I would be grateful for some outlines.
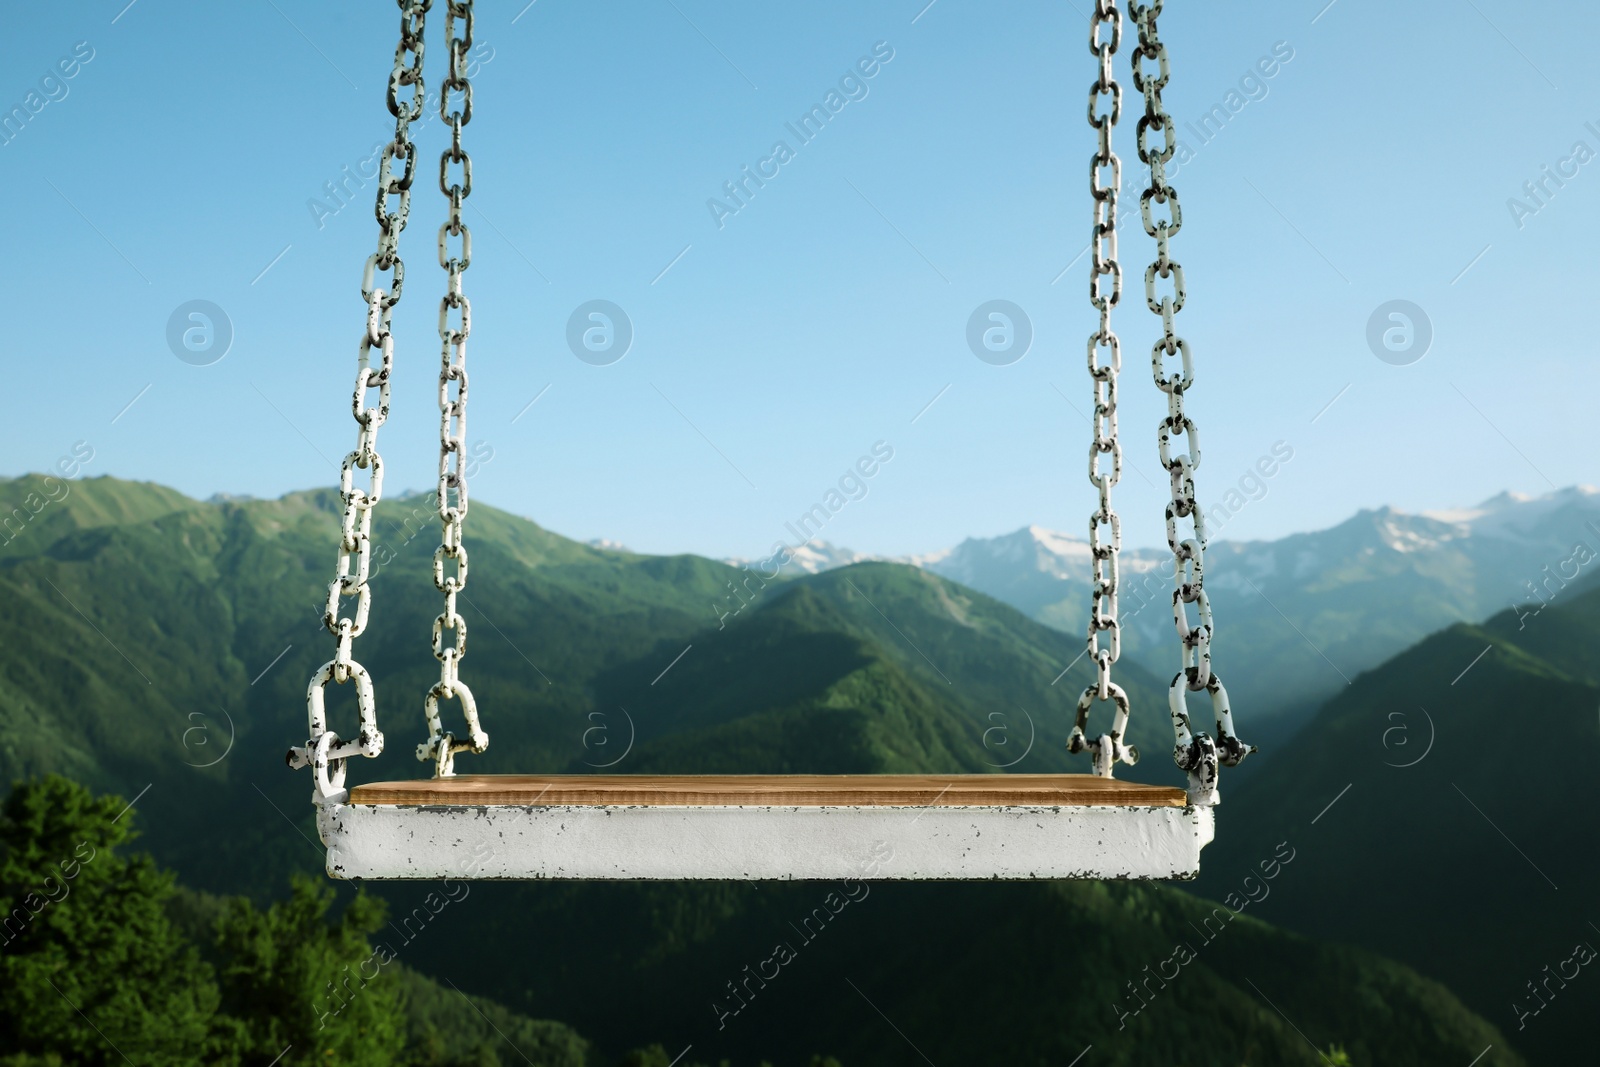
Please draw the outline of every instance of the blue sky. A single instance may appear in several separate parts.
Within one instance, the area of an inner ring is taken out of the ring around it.
[[[577,538],[608,537],[642,550],[758,555],[879,441],[893,451],[822,536],[867,552],[921,552],[1035,522],[1081,535],[1088,511],[1087,256],[1089,224],[1087,0],[828,2],[773,6],[690,0],[512,2],[480,4],[474,120],[465,132],[474,163],[470,428],[482,456],[473,494]],[[1280,441],[1293,449],[1261,499],[1228,521],[1227,537],[1271,537],[1332,524],[1361,507],[1433,508],[1599,480],[1581,419],[1592,414],[1595,208],[1600,182],[1600,116],[1594,5],[1378,0],[1170,1],[1162,26],[1174,59],[1166,100],[1194,157],[1177,171],[1186,225],[1173,244],[1191,293],[1179,321],[1199,364],[1189,407],[1202,428],[1201,500],[1217,500]],[[362,317],[360,269],[376,240],[371,181],[342,208],[324,186],[362,168],[390,127],[382,96],[399,20],[388,2],[95,0],[38,8],[0,42],[0,109],[37,107],[0,148],[7,245],[0,282],[12,403],[0,430],[4,474],[48,468],[82,439],[95,448],[88,472],[159,481],[201,497],[220,491],[268,496],[329,483],[355,436],[348,402]],[[394,414],[381,436],[390,490],[430,488],[436,447],[437,301],[445,286],[433,250],[444,201],[431,177],[444,131],[436,117],[419,131],[423,162],[402,250],[410,269],[399,318]],[[1162,541],[1154,425],[1163,409],[1146,357],[1158,323],[1135,295],[1152,245],[1136,225],[1121,235],[1130,293],[1116,313],[1125,353],[1121,422],[1130,464],[1116,495],[1129,545]],[[1021,306],[1034,330],[1028,355],[1005,367],[978,360],[965,340],[972,311],[996,298]],[[222,307],[234,334],[227,356],[206,367],[179,360],[166,342],[169,317],[192,299]],[[1434,331],[1426,357],[1403,366],[1378,359],[1366,342],[1369,318],[1392,299],[1422,307]],[[598,366],[568,349],[568,318],[593,299],[622,307],[635,334],[624,359]],[[808,144],[787,130],[875,49],[892,52]],[[1278,46],[1293,50],[1208,143],[1189,130]],[[794,153],[736,214],[718,219],[706,203],[784,140]],[[1118,145],[1131,178],[1137,100],[1130,84]],[[442,68],[442,2],[429,20],[431,86]]]

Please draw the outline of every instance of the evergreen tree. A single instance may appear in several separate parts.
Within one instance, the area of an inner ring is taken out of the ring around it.
[[[260,911],[244,900],[232,900],[218,927],[218,946],[223,955],[222,982],[226,1008],[242,1021],[246,1032],[244,1067],[266,1067],[292,1046],[300,1062],[336,1063],[344,1067],[389,1067],[402,1061],[404,1040],[402,1009],[394,974],[386,969],[394,957],[383,945],[373,950],[367,938],[384,924],[384,903],[359,891],[335,923],[328,916],[337,895],[333,888],[296,875],[289,898]]]
[[[16,786],[0,811],[0,990],[0,1048],[19,1054],[16,1063],[39,1067],[55,1061],[88,1067],[136,1062],[143,1067],[188,1067],[201,1062],[226,1066],[236,1063],[230,1029],[215,1017],[220,995],[212,971],[172,925],[165,910],[175,881],[144,856],[120,857],[113,850],[134,836],[124,800],[113,796],[96,798],[81,785],[54,776]]]

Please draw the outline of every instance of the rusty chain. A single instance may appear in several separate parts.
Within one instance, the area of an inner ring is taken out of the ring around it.
[[[1067,748],[1074,753],[1092,750],[1095,774],[1109,778],[1116,762],[1135,764],[1139,753],[1124,743],[1129,711],[1127,693],[1111,680],[1112,666],[1120,657],[1121,637],[1118,619],[1118,568],[1121,526],[1112,503],[1112,489],[1121,478],[1122,454],[1117,425],[1117,385],[1121,363],[1120,342],[1111,325],[1112,310],[1120,300],[1123,277],[1117,254],[1118,193],[1122,182],[1120,158],[1113,152],[1112,135],[1121,113],[1122,89],[1114,77],[1113,61],[1121,40],[1122,16],[1115,0],[1098,0],[1091,20],[1089,46],[1099,63],[1098,76],[1089,89],[1088,123],[1097,130],[1097,147],[1091,158],[1090,185],[1094,206],[1090,299],[1099,316],[1098,328],[1088,337],[1087,360],[1094,391],[1094,436],[1089,455],[1089,480],[1098,492],[1098,504],[1088,520],[1093,565],[1092,605],[1087,634],[1087,650],[1094,658],[1098,680],[1082,694]],[[1111,732],[1092,741],[1084,733],[1093,703],[1111,699],[1116,709]],[[1109,634],[1105,647],[1099,642],[1102,633]],[[1108,456],[1111,469],[1101,469]],[[1108,171],[1109,185],[1101,182]]]
[[[1182,228],[1182,211],[1177,191],[1166,178],[1166,167],[1177,148],[1175,125],[1160,95],[1170,79],[1169,57],[1156,25],[1165,0],[1129,1],[1129,12],[1136,25],[1139,41],[1133,53],[1133,83],[1144,96],[1145,109],[1137,124],[1137,154],[1150,171],[1150,183],[1141,195],[1140,210],[1144,231],[1156,241],[1156,257],[1145,273],[1146,306],[1162,320],[1162,336],[1152,347],[1152,369],[1156,386],[1166,395],[1168,410],[1158,427],[1159,456],[1171,482],[1171,500],[1165,510],[1166,536],[1174,558],[1173,613],[1182,648],[1181,666],[1168,695],[1175,733],[1175,761],[1190,774],[1190,796],[1196,803],[1215,804],[1218,766],[1234,766],[1252,751],[1235,737],[1226,691],[1212,669],[1211,644],[1214,632],[1212,611],[1203,581],[1206,533],[1204,512],[1196,496],[1194,475],[1201,463],[1199,430],[1185,409],[1185,395],[1194,383],[1194,365],[1188,342],[1176,332],[1175,317],[1187,302],[1183,266],[1171,258],[1170,241]],[[1186,703],[1187,691],[1209,691],[1217,720],[1218,739],[1191,733]],[[1157,279],[1171,282],[1172,292],[1157,294]],[[1151,148],[1151,133],[1161,132],[1161,148]],[[1189,521],[1191,535],[1186,537],[1179,530],[1180,519]],[[1181,438],[1188,451],[1174,454],[1174,441]],[[1169,371],[1166,359],[1178,356],[1179,368]],[[1167,218],[1156,218],[1156,204],[1167,208]],[[1196,605],[1196,621],[1190,622],[1188,604]]]
[[[467,625],[457,609],[457,594],[467,585],[468,553],[461,537],[469,505],[465,450],[468,383],[465,346],[471,330],[471,303],[462,291],[462,275],[472,262],[471,230],[462,218],[462,207],[472,188],[472,160],[462,145],[462,129],[471,121],[473,93],[467,70],[467,57],[473,43],[474,18],[472,0],[447,0],[445,30],[450,69],[442,84],[439,101],[440,115],[449,125],[452,140],[440,156],[439,185],[448,202],[448,217],[438,231],[438,259],[447,276],[447,292],[441,300],[438,327],[442,348],[438,398],[441,418],[437,502],[443,533],[433,561],[434,584],[444,597],[444,607],[433,623],[432,650],[440,665],[440,677],[424,699],[430,738],[416,748],[419,761],[434,760],[436,777],[453,776],[454,755],[461,752],[483,753],[490,739],[481,728],[472,691],[457,675],[466,650]],[[438,703],[454,696],[460,700],[469,738],[458,742],[454,733],[443,729]],[[448,170],[453,163],[461,167],[458,180],[452,180]],[[453,250],[448,246],[451,237],[460,237],[460,247]],[[454,573],[446,576],[446,559],[454,561]],[[460,96],[455,109],[451,105],[452,93]],[[452,311],[459,312],[459,323],[452,323]],[[445,631],[454,639],[446,644]]]
[[[404,274],[398,243],[408,217],[417,154],[408,127],[423,113],[425,96],[423,73],[425,20],[433,0],[396,0],[401,16],[400,35],[386,93],[388,109],[395,119],[395,135],[384,150],[379,169],[375,209],[379,230],[377,250],[365,261],[361,295],[368,308],[360,345],[352,411],[359,428],[356,447],[344,458],[339,484],[343,510],[336,574],[330,585],[322,622],[337,639],[334,656],[311,677],[307,692],[309,737],[305,745],[289,750],[290,767],[313,767],[315,800],[334,804],[343,800],[346,762],[351,756],[375,757],[383,750],[384,736],[377,726],[375,692],[369,672],[353,658],[353,641],[366,630],[372,597],[369,585],[372,511],[381,499],[383,465],[377,446],[378,430],[388,418],[393,360],[392,314],[402,295]],[[359,726],[356,740],[347,742],[327,726],[324,692],[329,681],[342,685],[353,679],[356,684]],[[342,616],[342,599],[356,597],[354,616]],[[368,488],[356,486],[356,469],[370,472]],[[392,270],[389,290],[383,290],[376,275]],[[369,390],[379,390],[374,405],[367,406]],[[379,352],[379,367],[372,368],[372,350]],[[400,175],[393,174],[397,160],[403,165]]]

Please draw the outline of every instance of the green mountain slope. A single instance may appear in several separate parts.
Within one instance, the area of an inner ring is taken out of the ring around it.
[[[72,531],[149,521],[171,512],[203,506],[172,489],[152,483],[127,482],[103,477],[82,481],[62,479],[53,475],[28,475],[14,479],[0,479],[0,557],[35,554]]]
[[[719,624],[719,607],[740,571],[696,557],[655,558],[588,548],[482,506],[473,509],[473,578],[461,600],[472,633],[462,675],[471,683],[495,743],[474,765],[486,771],[540,771],[608,762],[586,748],[600,710],[619,740],[628,711],[647,750],[653,736],[735,727],[741,717],[803,714],[801,697],[847,710],[859,694],[905,726],[925,718],[943,755],[902,764],[934,768],[1058,770],[1074,766],[1062,748],[1077,697],[1091,674],[1084,662],[1061,674],[1082,646],[1001,604],[910,567],[873,564],[764,588],[751,609]],[[61,770],[105,787],[140,789],[155,775],[218,758],[232,734],[238,751],[211,768],[184,771],[202,792],[245,775],[277,799],[302,786],[276,771],[284,747],[303,735],[304,680],[332,650],[318,613],[333,554],[334,497],[326,493],[178,508],[153,491],[145,520],[72,526],[58,539],[0,565],[0,588],[14,608],[0,621],[0,636],[14,652],[0,666],[5,732],[0,769],[12,775]],[[424,774],[409,752],[422,732],[420,703],[437,667],[425,649],[438,598],[427,576],[432,543],[425,504],[401,499],[379,507],[375,573],[373,621],[356,652],[375,677],[388,750],[360,772],[368,780]],[[1161,686],[1131,665],[1118,674],[1137,704],[1132,736],[1148,755],[1131,776],[1175,782]],[[116,500],[129,494],[128,484],[98,478],[77,485],[71,498],[87,511],[102,490]],[[785,744],[782,765],[824,771],[844,766],[820,749],[803,765]],[[329,693],[331,720],[351,728],[350,693]],[[772,676],[774,658],[794,662],[795,672]],[[881,743],[904,744],[908,733],[881,732]],[[804,631],[815,653],[787,644]],[[1096,707],[1093,730],[1106,728],[1106,709]]]
[[[1164,1065],[1319,1064],[1330,1044],[1343,1044],[1358,1065],[1466,1063],[1492,1043],[1494,1064],[1522,1064],[1504,1039],[1440,985],[1367,952],[1308,941],[1165,887],[1093,883],[937,884],[878,883],[851,887],[825,884],[642,886],[485,885],[481,920],[468,937],[427,947],[470,976],[505,967],[506,944],[526,959],[527,1003],[609,1043],[627,1044],[663,1034],[672,1053],[692,1045],[696,1055],[750,1057],[772,1048],[833,1049],[845,1063],[890,1065],[933,1063],[1066,1064],[1093,1045],[1095,1063]]]
[[[282,769],[283,750],[305,734],[305,679],[330,655],[333,641],[320,624],[320,605],[333,561],[337,512],[330,492],[295,494],[282,499],[173,507],[171,492],[103,478],[77,483],[60,506],[88,516],[127,514],[129,522],[60,520],[61,537],[45,541],[43,525],[30,529],[34,551],[0,560],[0,596],[9,607],[0,618],[0,769],[10,778],[56,771],[132,795],[153,784],[145,804],[154,814],[147,839],[157,852],[184,866],[183,857],[236,869],[247,883],[267,875],[280,860],[262,851],[262,816],[278,819],[263,797],[269,795],[309,833],[303,781]],[[712,615],[709,604],[736,571],[696,557],[656,558],[592,550],[480,505],[472,515],[487,534],[472,541],[474,580],[461,599],[473,636],[465,671],[497,737],[482,769],[556,770],[579,758],[597,676],[700,629]],[[429,628],[439,603],[428,572],[434,533],[423,501],[395,500],[378,509],[375,563],[373,622],[356,651],[377,680],[381,724],[391,740],[384,757],[362,768],[367,777],[415,777],[425,772],[410,752],[425,733],[420,703],[438,668],[428,651]],[[331,721],[353,730],[351,693],[329,693]],[[202,885],[224,891],[239,882]]]
[[[687,747],[716,755],[716,767],[731,768],[736,745],[739,765],[749,771],[840,773],[867,768],[862,757],[872,750],[871,769],[909,771],[1086,770],[1084,758],[1069,756],[1064,747],[1079,696],[1092,674],[1082,661],[1062,673],[1082,646],[989,598],[903,564],[865,563],[793,581],[766,592],[750,613],[720,629],[707,629],[692,638],[692,649],[664,678],[653,679],[661,661],[656,655],[611,673],[598,692],[600,706],[626,706],[638,727],[641,763],[620,765],[623,769],[706,770],[703,755],[687,755]],[[1136,666],[1118,673],[1138,709],[1129,734],[1151,757],[1127,773],[1131,778],[1182,783],[1170,760],[1171,740],[1162,687]],[[749,743],[787,721],[806,736],[756,749]],[[1109,727],[1107,707],[1096,705],[1090,723],[1096,733]],[[864,732],[847,743],[839,729]]]
[[[1082,645],[985,596],[905,565],[867,564],[756,588],[746,572],[695,557],[654,558],[581,546],[479,503],[468,522],[473,573],[461,601],[472,632],[462,674],[475,691],[494,743],[483,757],[462,757],[463,771],[771,771],[1082,771],[1062,746],[1090,668],[1074,660]],[[283,769],[284,748],[305,736],[304,682],[332,650],[319,610],[334,555],[336,500],[329,492],[178,506],[158,491],[102,478],[73,485],[83,514],[128,514],[127,521],[77,522],[0,562],[0,769],[13,777],[57,770],[139,799],[147,848],[207,892],[270,895],[290,871],[320,868],[305,776]],[[925,1024],[940,1048],[968,1049],[977,1062],[1046,1062],[1094,1043],[1129,1064],[1309,1063],[1318,1058],[1250,986],[1252,980],[1322,1046],[1337,1041],[1363,1051],[1355,1062],[1417,1062],[1495,1039],[1446,992],[1372,956],[1314,945],[1241,919],[1185,973],[1182,988],[1120,1030],[1112,1004],[1174,952],[1174,930],[1205,921],[1189,898],[1170,890],[1087,886],[880,886],[872,890],[877,917],[807,953],[792,988],[806,991],[809,961],[837,954],[818,992],[765,998],[738,1029],[709,1031],[691,1059],[837,1053],[846,1062],[911,1063],[913,1054],[866,1027],[876,1009],[831,998],[843,970],[889,1018]],[[529,1015],[572,1022],[608,1054],[670,1034],[698,1034],[715,990],[767,954],[779,916],[804,916],[826,891],[815,886],[481,886],[471,908],[453,909],[394,947],[401,962]],[[411,753],[422,734],[421,700],[437,671],[426,645],[439,598],[429,579],[434,530],[425,498],[391,499],[379,507],[372,626],[355,647],[376,680],[387,751],[351,768],[359,782],[425,775]],[[1125,663],[1117,674],[1135,700],[1131,735],[1146,757],[1128,776],[1175,783],[1163,683]],[[1327,997],[1319,967],[1406,1006],[1394,1015],[1358,1010],[1361,998]],[[997,1016],[966,1012],[980,974],[986,1010],[1016,1004],[1012,1037],[996,1038]],[[410,914],[428,887],[383,886],[398,915]],[[335,728],[355,721],[349,692],[328,694]],[[1230,962],[1233,944],[1262,960],[1268,977]],[[1060,1011],[1061,966],[1071,970],[1072,1012]],[[1108,713],[1097,706],[1091,730],[1104,730]]]
[[[1537,1062],[1567,1062],[1590,1041],[1588,976],[1573,959],[1576,945],[1600,946],[1600,918],[1585,904],[1600,887],[1590,783],[1600,747],[1600,672],[1593,651],[1600,636],[1600,591],[1546,606],[1536,617],[1526,608],[1501,613],[1482,627],[1455,625],[1361,677],[1231,800],[1199,889],[1217,895],[1240,890],[1239,880],[1269,843],[1289,837],[1303,846],[1304,864],[1260,905],[1260,915],[1309,934],[1365,944],[1448,983]]]

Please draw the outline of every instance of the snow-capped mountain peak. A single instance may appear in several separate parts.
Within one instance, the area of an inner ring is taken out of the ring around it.
[[[784,572],[790,574],[799,573],[814,574],[859,562],[875,560],[885,558],[857,552],[819,540],[812,540],[790,549],[790,562],[783,567]],[[760,563],[770,566],[770,556],[757,559],[743,558],[730,558],[722,561],[730,565],[742,567]]]
[[[1600,488],[1586,485],[1576,485],[1540,496],[1511,492],[1503,492],[1471,508],[1424,512],[1422,516],[1459,525],[1472,535],[1520,541],[1541,540],[1551,523],[1560,523],[1564,516],[1585,516],[1600,510]]]

